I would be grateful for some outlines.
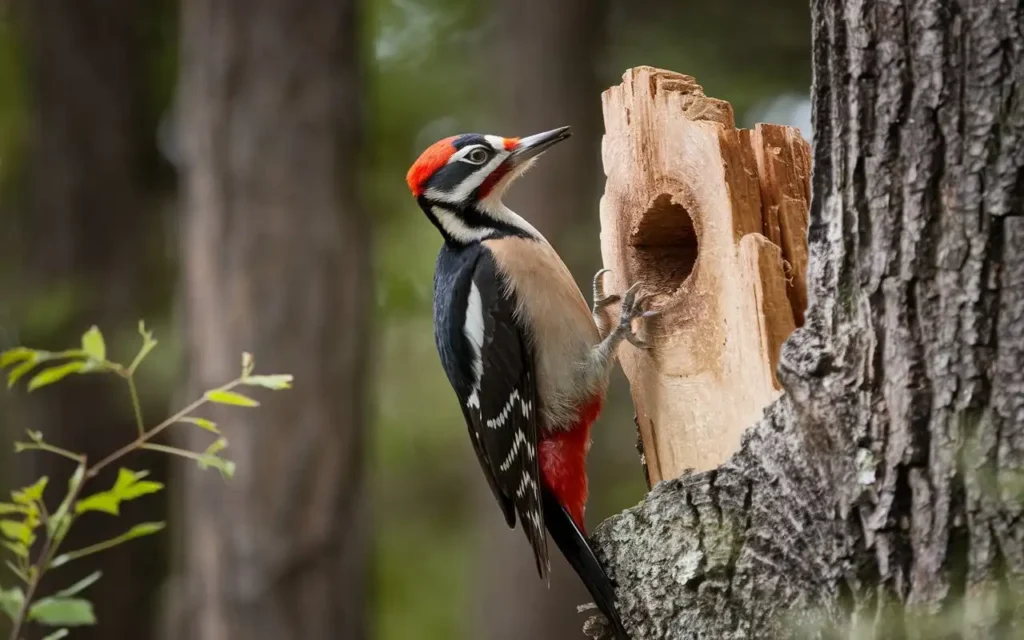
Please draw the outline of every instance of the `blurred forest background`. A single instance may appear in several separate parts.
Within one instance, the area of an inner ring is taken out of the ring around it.
[[[406,190],[403,173],[424,147],[441,137],[468,130],[516,137],[569,123],[576,133],[513,189],[508,202],[546,234],[584,285],[600,265],[597,206],[602,187],[600,93],[632,65],[649,64],[696,76],[708,94],[731,101],[741,126],[766,121],[796,125],[809,138],[809,12],[806,0],[687,2],[624,0],[11,0],[0,4],[0,347],[65,348],[93,323],[101,326],[115,355],[128,358],[137,346],[136,322],[143,317],[162,343],[140,373],[145,415],[159,419],[199,390],[232,378],[242,349],[255,352],[258,370],[295,373],[295,390],[267,397],[261,409],[224,418],[239,472],[233,482],[157,457],[128,461],[169,482],[171,491],[132,504],[116,522],[96,515],[75,534],[85,544],[124,530],[123,522],[171,518],[173,533],[138,540],[87,563],[54,572],[57,587],[99,565],[105,578],[92,589],[100,627],[73,632],[80,639],[197,638],[558,639],[581,637],[576,605],[590,600],[567,565],[557,562],[550,590],[538,579],[522,532],[507,530],[474,462],[461,416],[434,351],[430,312],[433,262],[440,240]],[[5,443],[32,427],[66,448],[102,454],[131,436],[131,404],[117,381],[81,378],[27,395],[23,386],[0,394],[0,432]],[[612,400],[594,431],[588,526],[639,501],[645,488],[636,453],[632,410],[621,374],[615,375]],[[0,446],[2,485],[47,472],[53,485],[68,474],[70,464]],[[184,426],[171,437],[191,438]]]

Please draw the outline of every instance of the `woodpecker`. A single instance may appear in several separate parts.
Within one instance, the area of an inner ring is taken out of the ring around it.
[[[633,330],[633,319],[645,317],[646,298],[638,295],[639,282],[622,295],[604,295],[603,269],[593,277],[593,306],[588,305],[565,264],[541,233],[502,203],[502,197],[509,185],[529,168],[542,153],[570,136],[569,126],[521,138],[466,133],[442,139],[426,149],[407,172],[407,184],[421,208],[443,237],[434,274],[434,314],[435,340],[441,363],[457,396],[477,459],[509,526],[514,528],[517,516],[534,554],[540,578],[547,580],[550,568],[545,529],[577,572],[620,639],[629,640],[616,610],[613,588],[587,540],[584,517],[588,489],[585,465],[592,425],[600,413],[618,346],[624,339],[641,348],[646,346]],[[608,313],[613,302],[622,302],[617,322]]]

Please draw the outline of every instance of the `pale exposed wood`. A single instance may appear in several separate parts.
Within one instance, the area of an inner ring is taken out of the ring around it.
[[[806,234],[809,197],[809,147],[794,128],[761,124],[754,130],[736,129],[730,104],[707,96],[692,77],[647,67],[638,67],[625,72],[622,83],[602,94],[606,132],[603,142],[603,158],[607,182],[601,204],[603,265],[611,270],[607,289],[617,292],[640,280],[646,291],[660,294],[653,305],[664,313],[648,321],[647,330],[654,347],[645,353],[626,343],[619,351],[620,361],[630,383],[651,483],[677,477],[688,468],[700,470],[716,467],[738,448],[742,431],[760,418],[764,407],[781,394],[774,372],[781,344],[802,321],[806,298]]]

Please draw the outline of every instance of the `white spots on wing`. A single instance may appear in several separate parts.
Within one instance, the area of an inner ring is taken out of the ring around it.
[[[516,492],[516,499],[521,501],[526,497],[527,491],[532,489],[533,499],[539,502],[540,498],[539,487],[537,483],[527,470],[524,470],[520,484]],[[542,516],[535,503],[526,513],[526,518],[530,520],[538,534],[543,534]]]
[[[524,470],[522,476],[520,484],[516,492],[516,499],[522,499],[526,494],[527,489],[532,487],[534,495],[539,497],[539,488],[536,482],[530,474],[528,470]]]
[[[504,426],[511,414],[517,401],[520,403],[522,413],[524,417],[528,417],[532,409],[532,405],[531,401],[523,399],[518,390],[513,390],[508,400],[496,418],[486,420],[486,425],[490,428],[499,428]]]
[[[541,519],[541,515],[539,510],[533,509],[528,514],[528,519],[533,523],[534,527],[538,533],[543,534],[542,524]]]
[[[528,457],[531,461],[535,457],[536,453],[534,445],[527,441],[526,432],[522,429],[518,429],[509,452],[505,460],[500,466],[501,471],[504,472],[510,468],[516,457],[521,449],[525,450]]]

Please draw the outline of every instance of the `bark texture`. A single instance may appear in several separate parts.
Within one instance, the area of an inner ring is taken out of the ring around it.
[[[1024,457],[1024,9],[1019,2],[926,0],[916,2],[815,0],[812,4],[814,55],[814,164],[809,232],[808,305],[805,324],[783,345],[778,374],[786,392],[744,436],[740,450],[720,468],[658,484],[642,504],[604,523],[594,535],[616,581],[625,625],[639,638],[842,637],[1018,637],[1024,630],[1024,529],[1021,525]]]
[[[362,120],[358,61],[360,16],[355,1],[232,0],[184,2],[180,108],[185,158],[184,300],[191,393],[236,377],[242,350],[255,354],[257,371],[294,373],[294,389],[261,397],[264,405],[250,414],[233,407],[209,411],[231,443],[227,452],[239,465],[233,481],[189,467],[184,592],[172,637],[204,639],[353,639],[367,637],[366,567],[368,532],[363,467],[370,295],[369,225],[359,197],[357,164]],[[210,435],[195,429],[190,445],[205,447]]]

